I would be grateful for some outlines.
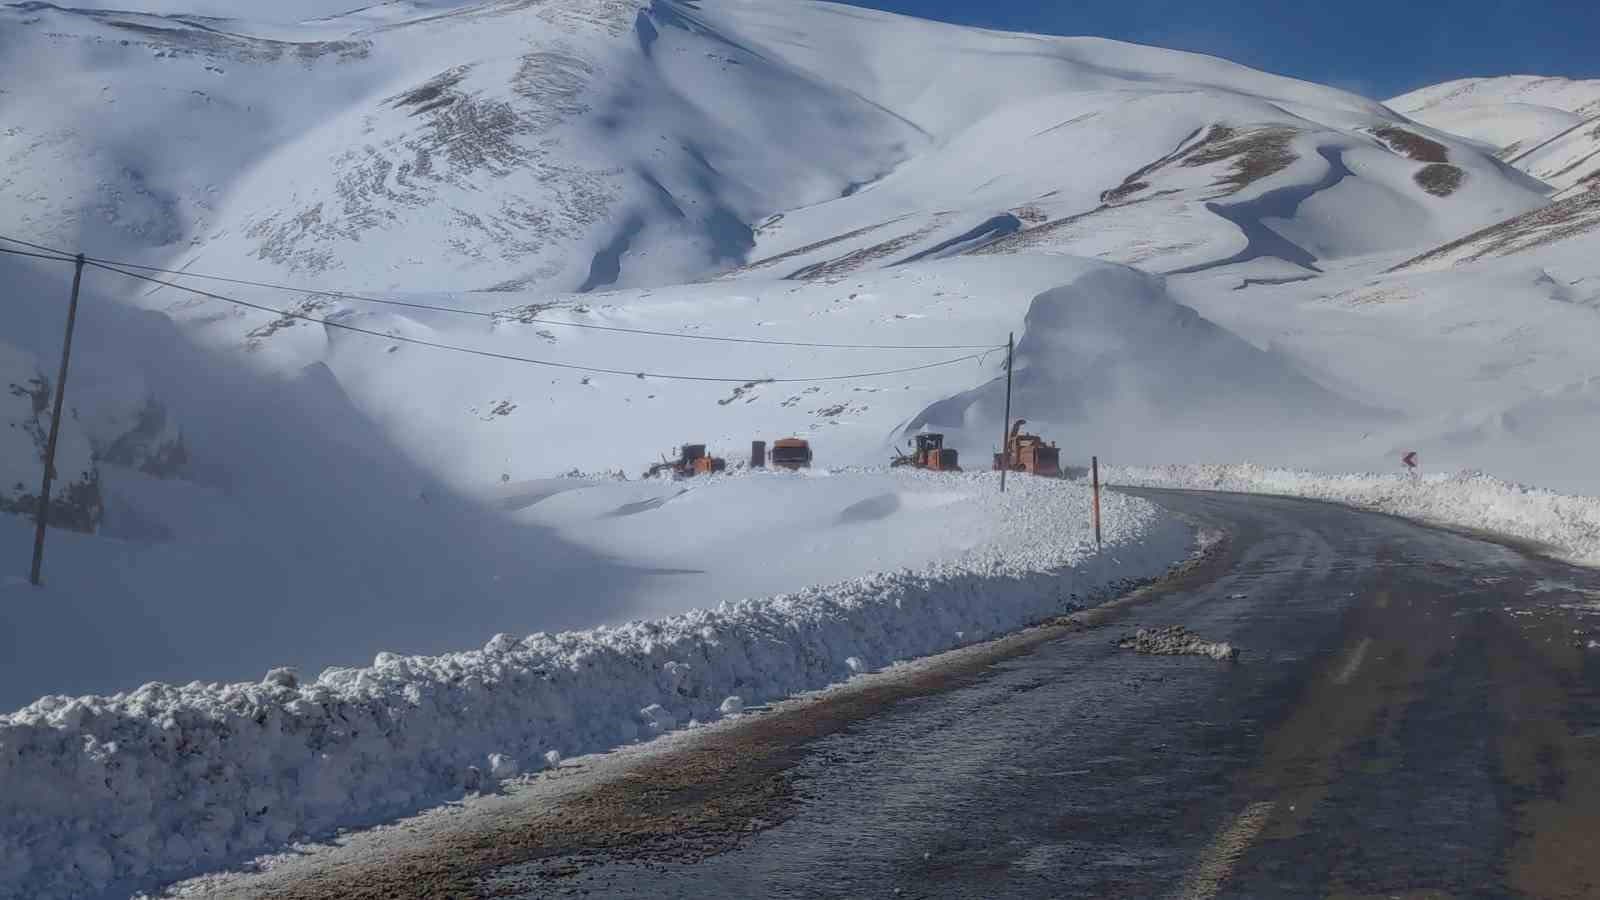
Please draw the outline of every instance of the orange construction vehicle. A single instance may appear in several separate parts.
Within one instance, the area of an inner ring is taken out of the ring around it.
[[[770,462],[773,467],[794,470],[810,467],[813,457],[808,441],[795,437],[790,437],[774,441],[770,455]]]
[[[914,436],[913,440],[907,442],[915,445],[914,454],[909,456],[898,453],[891,461],[891,467],[909,466],[935,471],[961,471],[958,461],[958,453],[954,448],[943,448],[944,435],[939,433],[922,433]]]
[[[680,447],[680,458],[675,461],[663,461],[651,466],[645,473],[645,477],[653,477],[664,472],[669,472],[675,477],[684,478],[724,471],[727,463],[724,459],[707,455],[705,444],[685,444]]]
[[[1047,444],[1040,436],[1020,432],[1027,420],[1019,418],[1014,422],[1007,436],[1005,449],[1001,452],[994,454],[993,469],[997,471],[1005,470],[1022,472],[1049,477],[1059,477],[1061,473],[1059,461],[1060,451],[1053,443]]]

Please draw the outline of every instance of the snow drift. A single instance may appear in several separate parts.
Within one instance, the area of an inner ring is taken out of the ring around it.
[[[1380,416],[1323,388],[1296,370],[1291,362],[1258,348],[1170,299],[1161,278],[1120,267],[1101,267],[1081,274],[1067,284],[1038,295],[1030,305],[1016,350],[1012,410],[1030,421],[1030,428],[1061,442],[1075,459],[1095,451],[1104,457],[1127,459],[1228,457],[1273,448],[1281,452],[1327,440],[1329,428],[1347,430]],[[925,429],[961,434],[967,443],[994,442],[1001,431],[1006,399],[1003,375],[979,387],[934,404],[908,422],[906,432]]]
[[[0,898],[67,897],[167,880],[267,850],[292,838],[405,812],[461,792],[480,773],[536,770],[552,749],[564,755],[610,747],[739,707],[844,680],[856,671],[942,650],[1004,632],[1093,601],[1125,580],[1156,576],[1188,551],[1190,532],[1143,500],[1105,497],[1106,550],[1094,553],[1087,490],[1081,484],[1019,477],[1005,496],[993,491],[993,475],[968,475],[983,484],[1004,525],[987,544],[948,561],[611,629],[513,637],[498,635],[481,650],[427,658],[380,654],[370,668],[328,670],[312,681],[275,669],[259,684],[153,684],[114,697],[49,697],[0,720]]]

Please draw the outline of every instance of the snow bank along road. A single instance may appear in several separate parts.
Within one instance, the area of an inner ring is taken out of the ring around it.
[[[493,897],[1110,896],[1508,895],[1590,898],[1600,892],[1600,861],[1591,851],[1600,823],[1600,581],[1594,572],[1396,518],[1298,499],[1144,491],[1160,504],[1231,533],[1216,552],[1184,572],[1121,601],[1024,633],[702,732],[578,788],[553,777],[488,812],[398,833],[204,888],[203,893],[251,898]],[[1242,649],[1237,660],[1140,654],[1116,645],[1137,627],[1171,625]]]
[[[879,492],[844,509],[833,524],[805,532],[804,548],[826,547],[822,531],[885,539],[872,525],[904,503],[956,510],[988,527],[945,526],[959,540],[926,564],[611,628],[491,639],[483,649],[430,657],[380,653],[370,668],[330,668],[313,680],[279,668],[258,684],[153,684],[113,697],[47,697],[0,720],[0,898],[112,896],[238,861],[338,827],[382,821],[545,766],[565,756],[610,748],[737,712],[741,707],[827,686],[894,661],[928,655],[1004,633],[1118,593],[1123,582],[1158,576],[1187,555],[1194,539],[1190,528],[1143,499],[1106,497],[1107,546],[1097,554],[1092,538],[1089,489],[1080,483],[1020,477],[1000,496],[993,472],[946,476],[899,471],[876,476]]]
[[[1499,479],[1481,472],[1467,471],[1431,473],[1417,477],[1395,474],[1326,474],[1242,463],[1103,467],[1102,474],[1108,483],[1125,486],[1232,492],[1300,497],[1333,502],[1398,516],[1446,528],[1486,532],[1526,542],[1553,556],[1579,565],[1600,566],[1600,497],[1567,494]]]

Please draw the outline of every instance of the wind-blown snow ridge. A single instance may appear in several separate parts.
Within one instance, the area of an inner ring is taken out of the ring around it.
[[[1089,540],[1089,492],[1079,483],[1017,477],[1006,495],[986,494],[1004,524],[989,542],[954,560],[610,629],[492,639],[483,649],[428,658],[380,654],[369,669],[335,668],[304,684],[288,670],[273,670],[261,684],[151,685],[111,697],[49,697],[0,720],[0,898],[66,897],[170,879],[267,850],[291,838],[393,815],[454,795],[498,771],[537,769],[551,749],[566,755],[611,747],[740,706],[842,681],[856,671],[946,649],[1033,623],[1099,598],[1125,581],[1158,575],[1190,550],[1191,532],[1146,501],[1121,495],[1104,497],[1107,549],[1097,557]],[[953,477],[906,474],[907,486],[937,491]],[[993,490],[993,474],[954,476],[972,486]]]
[[[1447,527],[1486,531],[1548,546],[1558,556],[1576,564],[1600,567],[1600,497],[1570,495],[1495,478],[1480,472],[1434,473],[1415,478],[1394,474],[1323,474],[1242,463],[1227,465],[1178,465],[1147,467],[1102,467],[1102,475],[1109,484],[1237,492],[1299,497],[1335,502]]]

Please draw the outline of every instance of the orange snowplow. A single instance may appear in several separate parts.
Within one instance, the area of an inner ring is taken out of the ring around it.
[[[693,477],[698,475],[724,471],[727,463],[724,459],[707,455],[705,444],[685,444],[680,447],[680,458],[674,462],[665,460],[651,466],[645,473],[645,477],[654,477],[668,471],[675,477]]]
[[[994,454],[993,467],[995,471],[1005,470],[1023,472],[1048,477],[1060,477],[1060,450],[1053,444],[1047,444],[1040,436],[1021,432],[1021,428],[1027,420],[1019,418],[1013,424],[1007,436],[1005,449],[1001,452]]]
[[[958,453],[954,448],[943,448],[944,435],[939,433],[922,433],[914,436],[913,442],[915,449],[912,455],[897,453],[890,463],[892,467],[910,466],[933,471],[961,471],[958,461]]]
[[[813,457],[808,441],[795,437],[791,437],[775,441],[770,452],[770,462],[773,467],[794,470],[810,467]]]

